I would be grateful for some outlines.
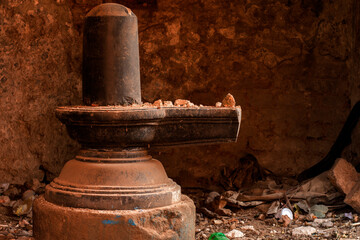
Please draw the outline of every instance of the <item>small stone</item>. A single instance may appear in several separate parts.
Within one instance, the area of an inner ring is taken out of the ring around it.
[[[248,226],[243,226],[239,229],[244,230],[249,230],[253,232],[258,235],[261,233],[255,229],[254,226],[250,225],[246,225]]]
[[[185,106],[188,107],[194,107],[195,105],[195,104],[189,101],[187,105]]]
[[[7,190],[9,188],[10,184],[8,183],[1,183],[0,186],[0,194],[1,194]]]
[[[222,103],[220,102],[216,102],[215,107],[216,107],[220,108],[222,105]]]
[[[223,224],[223,221],[222,220],[214,219],[213,222],[216,226],[217,225]]]
[[[173,101],[164,101],[163,106],[166,107],[173,107],[174,106],[172,102]]]
[[[0,204],[2,204],[4,206],[9,206],[10,202],[10,198],[7,196],[0,196]]]
[[[260,215],[259,213],[258,219],[263,221],[263,219],[264,221],[266,217],[265,214],[261,213]]]
[[[17,198],[21,193],[21,190],[16,187],[12,185],[10,185],[10,187],[2,194],[6,196],[7,196],[11,199]]]
[[[225,216],[232,216],[232,211],[229,209],[223,208],[219,208],[221,209],[217,209],[215,212],[220,215]]]
[[[241,238],[245,236],[246,235],[242,232],[236,229],[234,229],[224,235],[227,237],[230,238]]]
[[[163,103],[161,99],[157,100],[152,104],[157,107],[162,107],[163,105]]]
[[[329,228],[334,226],[333,222],[329,219],[320,219],[316,218],[311,225],[314,227],[320,227],[318,226],[325,228]]]
[[[191,102],[189,100],[179,99],[175,100],[175,101],[174,105],[177,106],[185,107]]]
[[[313,227],[309,226],[304,226],[306,227],[301,226],[301,227],[294,228],[292,231],[292,235],[296,236],[297,235],[302,235],[309,236],[315,233],[316,233],[317,230]]]
[[[152,103],[146,102],[141,105],[144,107],[151,107],[154,105],[150,104]]]
[[[235,222],[230,225],[230,230],[232,230],[236,228],[236,223]]]
[[[34,195],[35,197],[35,192],[32,190],[28,190],[23,193],[22,198],[24,201],[33,197]]]
[[[234,98],[229,92],[224,99],[222,101],[222,105],[225,107],[235,107],[236,103]]]

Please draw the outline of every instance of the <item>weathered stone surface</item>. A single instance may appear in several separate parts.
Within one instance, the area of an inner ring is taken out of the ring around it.
[[[328,173],[328,177],[333,185],[340,191],[346,194],[348,194],[352,189],[357,182],[360,182],[360,175],[356,170],[353,165],[345,160],[346,159],[338,158],[332,168]]]
[[[104,239],[113,240],[119,239],[126,240],[150,240],[154,239],[161,240],[195,240],[195,207],[193,202],[187,196],[182,196],[182,202],[165,207],[149,209],[119,210],[113,211],[63,207],[47,202],[42,196],[34,202],[34,213],[33,217],[34,225],[34,236],[36,240],[53,240],[76,239],[87,239],[100,240]]]
[[[218,182],[222,167],[236,165],[241,157],[249,153],[253,154],[263,166],[279,174],[295,174],[312,165],[325,156],[341,128],[352,105],[359,100],[360,52],[359,16],[360,2],[355,0],[333,1],[270,0],[266,1],[194,1],[190,0],[176,1],[157,0],[157,8],[133,8],[139,22],[140,61],[143,101],[188,99],[194,103],[213,106],[229,92],[233,94],[238,103],[244,110],[242,126],[237,144],[171,149],[161,149],[151,155],[162,160],[169,175],[185,186],[203,186]],[[49,180],[58,174],[65,161],[73,158],[79,146],[68,137],[65,128],[54,116],[55,106],[81,104],[81,36],[85,14],[103,0],[47,0],[35,1],[3,0],[0,5],[0,104],[0,177],[2,182],[24,182],[29,179],[42,177],[44,171]],[[359,134],[354,134],[355,140],[348,150],[347,159],[351,162],[359,156]]]

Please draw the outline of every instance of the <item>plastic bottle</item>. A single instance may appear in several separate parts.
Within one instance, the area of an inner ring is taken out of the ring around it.
[[[229,240],[224,234],[220,232],[216,232],[216,233],[211,234],[209,238],[207,239],[210,240]]]

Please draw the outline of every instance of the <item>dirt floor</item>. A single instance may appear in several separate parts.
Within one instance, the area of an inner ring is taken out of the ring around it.
[[[268,217],[262,218],[266,209],[269,205],[267,205],[262,207],[262,206],[240,209],[233,209],[231,216],[221,216],[213,218],[207,217],[202,213],[197,213],[196,224],[196,240],[207,240],[212,233],[219,232],[226,234],[232,230],[236,229],[242,232],[244,236],[240,238],[233,238],[229,237],[229,239],[360,239],[360,222],[356,222],[355,220],[359,221],[356,214],[353,214],[353,220],[344,217],[344,213],[354,211],[350,208],[346,207],[339,210],[327,213],[327,217],[321,220],[327,223],[322,225],[313,220],[307,221],[306,219],[293,221],[286,227],[284,226],[284,222],[277,220],[273,217]],[[207,194],[200,191],[193,191],[187,194],[193,199],[197,206],[205,201]],[[293,233],[294,229],[304,226],[312,227],[317,231],[309,235],[294,235]]]

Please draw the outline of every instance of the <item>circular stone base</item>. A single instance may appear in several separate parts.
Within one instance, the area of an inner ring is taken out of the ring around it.
[[[193,201],[183,194],[180,202],[169,206],[149,209],[121,210],[97,210],[81,208],[74,208],[59,206],[47,201],[41,196],[35,200],[33,208],[34,236],[36,240],[71,240],[75,239],[80,240],[101,240],[105,239],[110,240],[174,240],[195,240],[195,207]]]

